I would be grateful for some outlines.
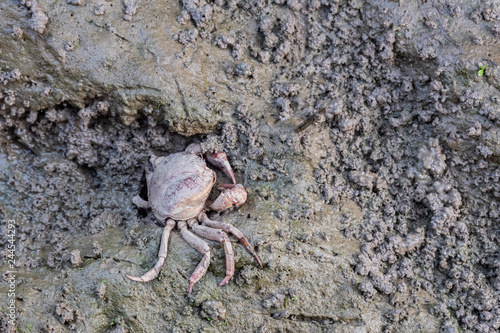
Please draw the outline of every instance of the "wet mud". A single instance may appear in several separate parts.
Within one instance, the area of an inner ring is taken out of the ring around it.
[[[1,332],[497,332],[500,328],[500,52],[500,9],[497,1],[455,1],[187,0],[177,1],[7,0],[0,3],[0,250],[2,273],[9,270],[8,221],[15,220],[15,324],[8,323],[8,296],[0,299]],[[207,273],[188,296],[188,278],[203,256],[172,230],[166,262],[159,278],[144,284],[130,281],[124,274],[140,276],[155,264],[163,225],[150,211],[137,208],[131,201],[135,195],[147,196],[145,173],[151,154],[161,156],[179,152],[195,141],[206,151],[224,150],[228,155],[237,179],[249,191],[246,205],[211,217],[233,224],[248,237],[265,266],[262,270],[233,236],[236,274],[224,287],[217,286],[225,275],[224,247],[209,240],[213,255]],[[3,273],[0,294],[9,294],[9,275]]]

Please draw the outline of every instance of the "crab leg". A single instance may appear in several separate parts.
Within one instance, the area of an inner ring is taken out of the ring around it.
[[[224,231],[202,226],[198,224],[194,224],[191,228],[192,228],[193,232],[198,235],[207,239],[216,241],[220,242],[224,244],[224,248],[226,260],[226,276],[223,280],[218,286],[222,286],[228,282],[230,278],[234,275],[234,255],[231,243],[227,235]]]
[[[136,206],[140,208],[149,209],[150,207],[150,206],[149,202],[144,200],[138,195],[137,195],[133,197],[132,201]]]
[[[249,253],[253,255],[253,256],[262,269],[262,264],[259,258],[255,252],[253,248],[249,243],[241,231],[235,227],[229,224],[223,222],[210,220],[205,213],[199,215],[199,220],[205,225],[211,228],[220,229],[226,232],[226,233],[230,233],[234,235],[243,245]]]
[[[128,278],[134,281],[141,282],[147,282],[152,280],[157,277],[163,266],[165,259],[167,255],[168,243],[170,232],[175,226],[176,224],[174,220],[170,219],[166,221],[166,224],[163,230],[158,257],[158,259],[154,267],[140,277],[136,277],[125,274]]]
[[[188,293],[191,295],[194,284],[200,280],[206,272],[210,262],[210,248],[207,243],[198,237],[188,230],[186,221],[181,221],[177,224],[182,236],[185,241],[204,255],[204,256],[199,263],[193,272],[189,279],[189,288]]]

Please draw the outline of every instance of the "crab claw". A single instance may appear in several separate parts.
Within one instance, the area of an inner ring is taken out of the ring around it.
[[[211,209],[215,211],[223,211],[233,206],[239,206],[245,203],[247,199],[247,193],[243,185],[239,184],[222,184],[218,185],[218,189],[222,190],[222,192],[217,198],[209,207]]]
[[[226,175],[226,176],[232,180],[233,184],[236,184],[234,174],[230,164],[227,157],[226,153],[222,152],[208,153],[208,152],[205,154],[208,161],[213,165],[221,169]]]

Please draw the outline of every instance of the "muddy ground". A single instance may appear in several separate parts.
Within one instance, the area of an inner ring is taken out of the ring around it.
[[[500,168],[500,10],[498,1],[421,1],[180,0],[5,0],[0,3],[0,200],[2,272],[15,269],[15,297],[7,296],[13,283],[5,273],[0,287],[1,332],[497,332],[500,328]],[[165,155],[182,150],[193,142],[202,142],[204,149],[227,151],[238,181],[247,188],[249,197],[246,205],[215,217],[239,227],[254,245],[265,267],[261,270],[234,237],[236,274],[225,287],[217,287],[225,274],[224,250],[212,241],[213,257],[208,272],[189,297],[187,292],[189,276],[202,256],[173,231],[165,266],[157,280],[144,284],[132,282],[124,274],[144,274],[156,261],[162,225],[149,211],[136,208],[131,201],[135,194],[147,195],[144,172],[151,154]],[[9,324],[9,299],[16,300],[16,324]],[[15,253],[9,252],[9,225],[15,225]],[[15,256],[15,267],[9,268],[9,256]]]

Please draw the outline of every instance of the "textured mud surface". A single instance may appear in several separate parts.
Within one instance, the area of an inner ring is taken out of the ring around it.
[[[8,0],[0,2],[0,200],[2,273],[7,270],[7,220],[16,220],[16,325],[7,323],[7,274],[0,285],[1,331],[91,332],[497,332],[500,328],[500,67],[500,9],[497,1],[320,1],[278,0],[272,1]],[[144,285],[128,280],[124,274],[141,275],[155,263],[162,228],[151,212],[137,209],[132,202],[134,194],[146,195],[144,172],[151,154],[164,155],[182,150],[193,142],[202,142],[205,149],[222,149],[228,153],[238,180],[248,189],[249,199],[240,209],[222,214],[219,218],[240,228],[254,245],[265,266],[263,270],[234,238],[236,274],[224,288],[216,285],[225,275],[224,250],[214,242],[211,266],[191,296],[187,296],[188,278],[202,256],[173,231],[168,257],[159,278]]]

